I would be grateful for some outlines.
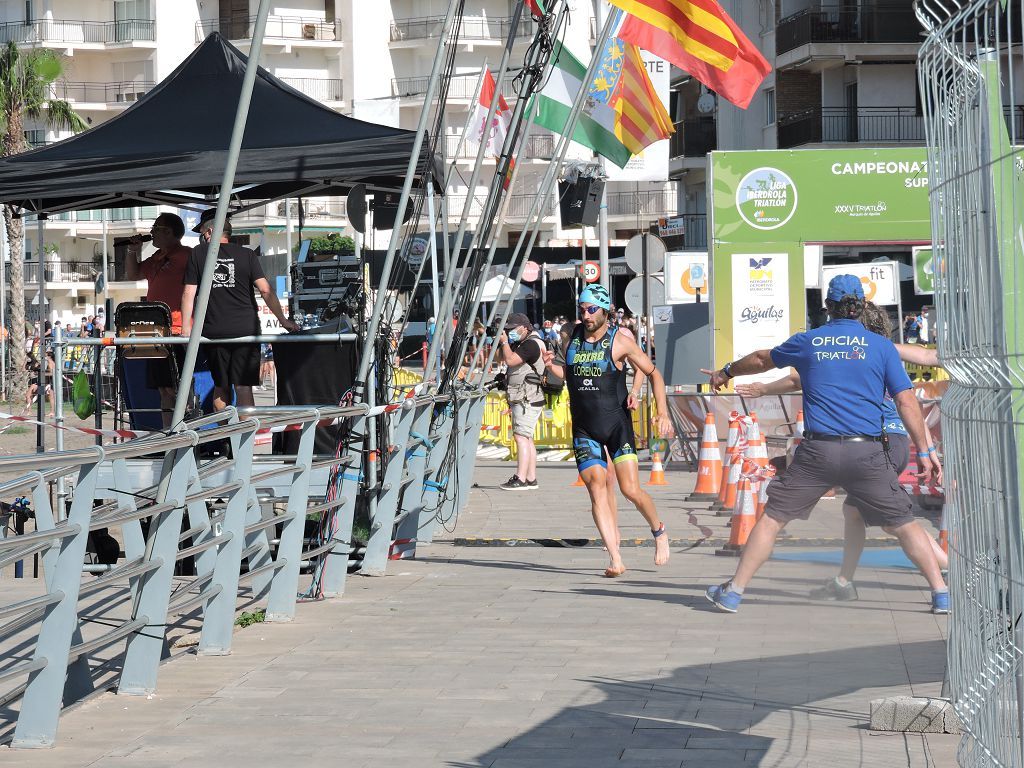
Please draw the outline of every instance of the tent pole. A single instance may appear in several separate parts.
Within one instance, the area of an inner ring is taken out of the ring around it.
[[[453,270],[457,265],[462,251],[463,241],[468,225],[468,221],[487,149],[487,141],[480,141],[472,174],[467,186],[466,202],[463,209],[451,257]],[[524,3],[517,3],[511,22],[510,35],[506,42],[500,62],[496,81],[496,95],[499,87],[497,84],[503,81],[508,70],[508,65],[515,38],[515,30],[518,26],[524,7]],[[442,295],[439,316],[448,317],[452,312],[454,304],[454,280],[446,285]],[[484,124],[490,126],[497,111],[499,102],[497,98],[492,98]],[[428,365],[432,368],[432,361],[440,354],[440,346],[436,337],[428,352]],[[467,262],[477,244],[476,239],[480,229],[480,221],[472,237],[467,253]],[[459,323],[471,324],[474,318],[460,318]],[[454,341],[455,333],[453,329],[452,337]]]
[[[597,235],[599,250],[599,280],[601,285],[611,292],[611,285],[609,259],[608,236],[607,184],[603,184],[600,202]],[[595,18],[598,28],[603,27],[606,10],[604,0],[595,0],[594,5]],[[604,157],[594,152],[601,178],[606,176],[606,169]],[[595,48],[594,54],[595,58],[604,52]],[[581,234],[585,239],[585,228],[581,228]]]
[[[285,208],[285,217],[286,223],[285,227],[286,237],[286,291],[288,295],[288,303],[291,304],[292,281],[291,272],[292,262],[293,234],[292,221],[290,213],[290,198],[285,198],[284,202]]]
[[[192,329],[181,373],[181,382],[191,382],[198,353],[199,343],[203,333],[205,317],[214,273],[230,197],[225,193],[232,188],[243,136],[247,120],[252,91],[259,63],[265,28],[271,5],[270,0],[260,0],[256,21],[237,108],[216,210],[213,233],[196,295]],[[190,385],[183,385],[178,387],[171,424],[173,429],[180,430],[191,389]],[[162,482],[158,497],[161,503],[164,499],[166,488]]]
[[[551,192],[557,172],[563,161],[580,114],[588,96],[587,83],[592,83],[601,57],[595,54],[592,58],[582,82],[582,86],[575,98],[563,132],[556,147],[554,157],[548,167],[540,186],[527,220],[534,225],[525,249],[523,247],[529,225],[524,230],[524,234],[518,242],[509,263],[509,271],[517,263],[521,250],[523,255],[514,280],[518,284],[522,279],[526,264],[540,231],[541,203]],[[609,16],[605,21],[594,51],[603,50],[610,35],[613,17]],[[511,311],[512,303],[508,302],[496,327],[503,328]],[[494,359],[497,349],[496,343],[492,348],[484,370],[489,371]],[[482,377],[480,387],[484,385]]]
[[[400,239],[399,232],[393,232],[382,269],[380,285],[376,295],[370,319],[367,325],[359,367],[355,382],[356,387],[369,388],[366,381],[370,366],[374,361],[375,340],[379,330],[397,247]],[[425,108],[420,113],[416,134],[396,212],[395,229],[400,229],[409,201],[422,146],[425,139],[430,110]],[[457,8],[461,5],[460,0],[450,0],[443,30],[437,49],[424,97],[424,104],[430,104],[437,89],[447,49],[447,44],[452,35]],[[434,183],[425,173],[425,183]],[[365,403],[366,388],[361,395]]]
[[[7,351],[9,334],[7,330],[6,315],[7,301],[6,275],[7,265],[10,260],[6,226],[0,226],[0,400],[6,401],[8,397],[7,388]]]
[[[37,248],[39,287],[37,292],[39,340],[39,373],[37,379],[37,419],[38,423],[36,430],[37,435],[36,448],[39,453],[45,452],[45,432],[42,424],[45,420],[46,359],[45,336],[45,325],[47,312],[46,305],[46,289],[44,237],[45,233],[45,215],[37,212]]]

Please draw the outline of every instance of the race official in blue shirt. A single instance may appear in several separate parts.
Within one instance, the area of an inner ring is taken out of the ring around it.
[[[889,526],[886,515],[855,496],[849,495],[843,505],[844,525],[844,541],[842,561],[838,575],[829,579],[821,586],[811,590],[809,597],[815,600],[838,601],[858,600],[858,592],[853,580],[864,547],[866,526],[880,526],[888,533],[895,533]],[[883,402],[884,430],[888,437],[890,458],[898,475],[902,474],[910,459],[911,441],[891,396],[887,392]],[[800,391],[801,381],[799,373],[793,372],[789,375],[768,383],[754,382],[735,385],[736,393],[746,398],[754,398]],[[887,338],[892,337],[892,325],[885,309],[867,301],[860,320],[867,330]],[[928,539],[941,570],[948,567],[948,557],[933,537]],[[914,356],[921,348],[915,345],[896,344],[896,348],[904,362],[914,362],[907,357]]]
[[[735,376],[759,374],[775,368],[794,367],[803,381],[805,432],[792,464],[783,475],[769,485],[765,513],[752,530],[732,580],[709,588],[705,597],[723,611],[736,613],[747,585],[771,553],[778,534],[793,519],[807,519],[823,493],[838,486],[875,512],[877,522],[895,535],[909,558],[918,566],[932,588],[932,611],[947,614],[949,597],[928,535],[913,517],[911,499],[900,484],[886,426],[892,421],[884,403],[888,392],[916,450],[920,480],[941,483],[941,466],[928,438],[921,409],[894,344],[887,338],[867,330],[860,321],[866,303],[861,282],[855,275],[837,275],[829,283],[825,305],[831,319],[825,326],[795,335],[774,349],[756,351],[715,371],[705,371],[715,392]]]

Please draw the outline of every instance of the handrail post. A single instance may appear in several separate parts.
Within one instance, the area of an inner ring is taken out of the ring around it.
[[[233,456],[235,464],[230,479],[240,481],[240,487],[231,491],[222,523],[222,533],[230,534],[230,538],[218,548],[211,586],[220,588],[206,604],[198,652],[203,655],[225,655],[230,653],[242,553],[244,545],[244,532],[246,516],[250,498],[250,484],[255,436],[254,430],[241,435]]]
[[[323,597],[339,597],[343,595],[347,576],[348,563],[353,550],[352,535],[356,502],[363,478],[364,447],[366,431],[373,427],[373,422],[365,414],[354,418],[350,428],[347,455],[354,458],[353,462],[338,469],[341,479],[338,497],[344,502],[332,512],[335,517],[333,538],[336,543],[333,549],[324,556],[322,583]]]
[[[405,467],[404,455],[415,411],[411,399],[398,411],[399,415],[391,446],[380,446],[380,453],[387,451],[389,456],[387,467],[381,481],[380,489],[371,489],[371,495],[378,498],[370,519],[370,532],[362,565],[359,571],[360,575],[379,576],[384,574],[393,538],[395,520]]]
[[[125,660],[118,687],[118,693],[126,695],[148,695],[155,690],[159,664],[166,641],[166,621],[180,534],[192,446],[168,450],[169,461],[163,463],[161,483],[167,481],[167,494],[164,500],[174,505],[166,513],[152,516],[148,534],[147,549],[152,559],[160,563],[158,567],[140,576],[133,618],[145,618],[146,630],[129,636],[126,649]],[[79,492],[76,488],[76,503]]]
[[[311,468],[316,434],[317,420],[302,423],[295,465],[298,471],[294,474],[287,505],[287,518],[283,523],[277,551],[277,561],[285,563],[276,572],[272,581],[267,601],[266,620],[272,622],[290,621],[294,617],[305,529],[306,511],[308,507]]]
[[[78,623],[77,612],[82,570],[99,470],[103,455],[102,449],[97,449],[97,461],[81,465],[75,495],[67,524],[79,528],[76,534],[61,541],[54,568],[52,590],[64,594],[60,600],[47,606],[40,627],[33,659],[46,659],[46,666],[30,675],[23,699],[12,744],[13,748],[34,748],[51,747],[55,742],[73,635]]]

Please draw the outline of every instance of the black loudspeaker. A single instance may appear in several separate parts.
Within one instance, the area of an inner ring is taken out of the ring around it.
[[[395,228],[400,194],[396,192],[376,192],[373,198],[372,209],[374,214],[373,221],[373,228],[379,230],[391,230]],[[410,219],[413,212],[414,202],[411,196],[407,203],[402,223],[406,223]]]
[[[278,405],[337,404],[341,397],[352,385],[358,357],[355,342],[324,342],[318,343],[272,344],[278,380]],[[334,455],[343,425],[317,427],[314,452],[319,455]],[[295,431],[274,434],[274,452],[292,454],[297,451],[300,433]]]
[[[364,184],[357,184],[352,187],[347,198],[346,212],[350,223],[357,232],[365,235],[366,199],[366,188]]]
[[[559,197],[560,211],[563,227],[588,226],[596,226],[598,222],[600,203],[605,183],[604,180],[588,177],[579,177],[575,183],[559,181]]]

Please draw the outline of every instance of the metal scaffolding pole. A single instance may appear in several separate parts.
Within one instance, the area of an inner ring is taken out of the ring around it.
[[[194,371],[214,274],[217,264],[217,257],[227,215],[229,199],[228,192],[232,187],[248,115],[251,96],[261,54],[264,34],[271,4],[269,0],[260,0],[250,48],[220,189],[211,239],[195,299],[192,330],[187,347],[181,373],[181,382],[185,383],[178,388],[171,423],[173,429],[180,429],[189,397],[191,388],[188,384],[192,379]],[[165,490],[161,487],[161,502]]]

